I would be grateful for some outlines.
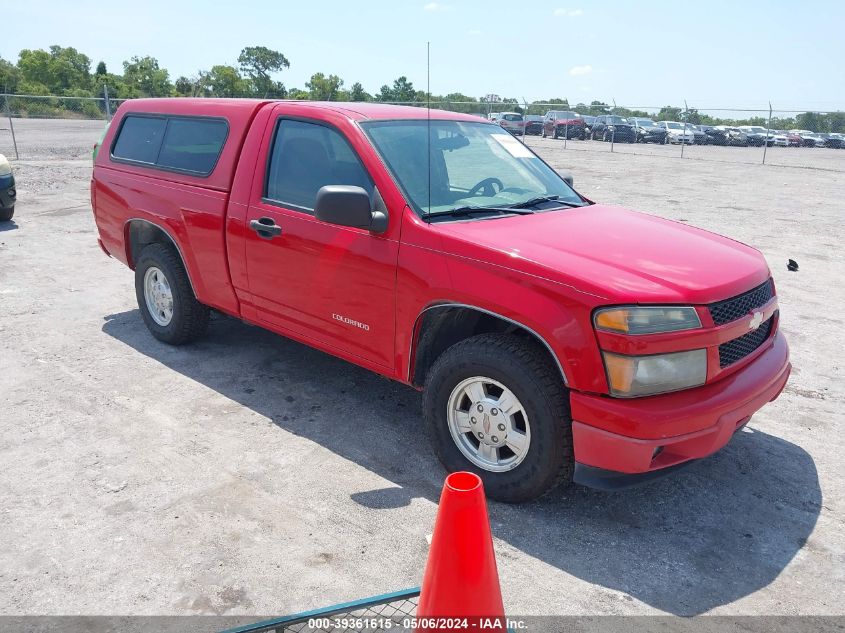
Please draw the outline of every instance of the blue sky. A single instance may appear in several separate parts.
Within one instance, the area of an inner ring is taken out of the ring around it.
[[[4,32],[0,44],[0,56],[15,61],[20,48],[45,48],[52,44],[73,46],[119,73],[122,61],[134,55],[153,55],[176,77],[219,64],[234,64],[243,45],[263,45],[284,52],[292,66],[278,77],[289,87],[302,87],[313,72],[336,73],[349,85],[359,80],[370,93],[403,74],[420,90],[426,87],[426,40],[431,42],[431,88],[433,93],[464,92],[476,97],[492,92],[530,101],[565,96],[572,102],[615,99],[619,105],[648,106],[689,103],[691,107],[763,107],[770,98],[776,108],[845,109],[845,2],[839,1],[655,2],[555,0],[510,1],[430,0],[310,1],[261,0],[232,3],[148,0],[144,2],[41,0],[4,3]]]

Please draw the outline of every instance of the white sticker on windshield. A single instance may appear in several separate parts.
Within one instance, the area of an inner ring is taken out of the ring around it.
[[[531,158],[533,155],[528,148],[515,138],[509,134],[492,134],[491,136],[504,148],[513,156],[517,158]]]

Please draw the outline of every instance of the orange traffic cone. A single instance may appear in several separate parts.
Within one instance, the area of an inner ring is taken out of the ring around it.
[[[470,629],[502,632],[506,630],[503,604],[482,481],[477,475],[467,472],[455,472],[447,477],[442,493],[417,610],[418,632],[457,630],[462,626],[454,620],[467,618]]]

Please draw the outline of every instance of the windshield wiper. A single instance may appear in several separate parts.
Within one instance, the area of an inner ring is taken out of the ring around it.
[[[425,213],[425,218],[448,215],[451,216],[465,216],[480,212],[496,212],[506,214],[527,215],[535,213],[529,210],[516,207],[482,206],[471,206],[467,205],[448,210]]]
[[[560,200],[559,195],[553,195],[549,196],[540,196],[509,206],[508,209],[524,209],[528,207],[536,206],[545,202],[554,202],[566,207],[579,207],[584,206],[583,204],[567,201]]]

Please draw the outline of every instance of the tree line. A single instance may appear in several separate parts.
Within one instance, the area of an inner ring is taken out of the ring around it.
[[[55,45],[48,49],[20,50],[16,64],[0,57],[0,90],[9,94],[58,97],[43,103],[19,101],[18,108],[30,116],[44,114],[43,109],[72,110],[88,116],[100,116],[100,107],[94,100],[81,105],[71,99],[82,97],[102,97],[107,91],[110,98],[121,99],[144,97],[247,97],[333,101],[362,101],[395,102],[424,105],[429,101],[429,94],[417,89],[404,75],[383,86],[377,92],[369,93],[359,81],[348,85],[337,75],[317,72],[301,87],[288,87],[276,78],[291,65],[285,54],[263,46],[249,46],[242,49],[235,64],[213,66],[190,77],[180,76],[174,79],[155,57],[135,56],[123,62],[121,74],[110,72],[104,61],[97,62],[92,73],[92,59],[74,48]],[[666,106],[656,113],[611,106],[601,101],[571,103],[565,98],[552,98],[532,104],[520,103],[518,99],[491,95],[475,97],[457,92],[430,96],[432,106],[465,113],[486,114],[492,111],[513,111],[525,114],[542,115],[549,109],[572,110],[588,115],[613,114],[654,118],[658,120],[686,120],[694,124],[723,125],[767,125],[767,118],[758,116],[739,118],[716,117],[696,110]],[[771,127],[777,129],[801,128],[819,132],[845,132],[845,112],[825,113],[807,112],[791,117],[772,118]]]

